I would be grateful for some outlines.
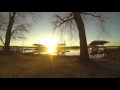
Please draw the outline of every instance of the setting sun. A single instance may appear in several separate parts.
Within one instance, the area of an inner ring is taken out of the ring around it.
[[[44,43],[42,44],[48,47],[48,52],[51,53],[55,51],[55,47],[57,46],[58,40],[54,38],[49,38],[45,39],[42,43]]]

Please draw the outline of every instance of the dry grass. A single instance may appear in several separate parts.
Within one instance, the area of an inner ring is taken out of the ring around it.
[[[78,57],[76,56],[60,56],[38,55],[29,55],[17,54],[14,54],[10,55],[6,55],[8,56],[2,55],[0,57],[0,78],[103,78],[120,77],[120,65],[119,61],[118,63],[107,61],[93,60],[91,65],[84,65],[76,61]]]

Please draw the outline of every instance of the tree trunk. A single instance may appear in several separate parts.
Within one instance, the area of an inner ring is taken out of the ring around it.
[[[16,12],[13,12],[13,13],[12,17],[10,12],[9,15],[10,13],[9,21],[6,33],[5,42],[5,53],[10,53],[10,48],[9,44],[10,46],[11,33],[12,27],[13,25]]]
[[[90,61],[88,51],[87,42],[86,37],[84,24],[82,18],[80,14],[80,12],[74,12],[74,19],[76,23],[78,30],[79,34],[80,46],[80,61],[82,61],[86,62]]]

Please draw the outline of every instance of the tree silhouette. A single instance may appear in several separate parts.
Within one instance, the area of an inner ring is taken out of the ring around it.
[[[1,24],[1,25],[5,31],[5,44],[1,36],[0,37],[0,38],[3,43],[5,47],[4,52],[6,53],[10,53],[10,40],[13,39],[24,39],[25,38],[24,33],[24,32],[28,32],[30,28],[29,29],[30,25],[31,24],[25,23],[25,18],[28,16],[32,16],[33,21],[35,21],[35,19],[40,15],[36,12],[10,12],[6,13],[8,16],[7,18],[6,16],[6,21],[2,22],[5,24]]]
[[[88,62],[90,61],[88,51],[87,42],[85,30],[85,26],[84,23],[85,23],[83,19],[87,16],[89,15],[90,16],[94,18],[98,21],[101,28],[101,30],[105,35],[107,32],[105,29],[104,22],[105,24],[105,19],[101,16],[100,12],[69,12],[64,15],[66,16],[55,15],[56,19],[53,23],[54,27],[55,26],[54,30],[56,30],[56,28],[60,28],[61,31],[60,31],[62,35],[65,30],[63,29],[67,27],[68,28],[69,28],[67,32],[67,33],[71,34],[68,36],[71,36],[73,38],[72,36],[74,35],[74,32],[76,32],[76,28],[77,28],[78,36],[79,34],[80,49],[80,55],[79,59],[80,58],[79,60],[84,62]]]

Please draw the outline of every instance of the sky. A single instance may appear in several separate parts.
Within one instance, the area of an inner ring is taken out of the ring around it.
[[[52,33],[54,32],[54,27],[51,23],[54,19],[53,15],[54,16],[55,14],[59,14],[62,12],[41,12],[40,17],[35,24],[34,22],[33,24],[33,21],[29,21],[32,23],[32,30],[29,31],[31,32],[27,34],[27,39],[25,40],[18,41],[12,40],[10,45],[18,46],[22,46],[24,43],[24,46],[31,46],[36,43],[37,44],[41,43],[42,44],[45,40],[49,38],[53,38],[58,40],[58,42],[60,42],[59,33],[55,32],[56,33]],[[120,46],[120,12],[103,12],[104,16],[107,18],[106,21],[106,29],[109,33],[111,35],[104,37],[100,36],[103,38],[98,38],[99,33],[98,30],[99,32],[99,27],[97,27],[97,23],[96,22],[91,20],[91,19],[86,20],[85,25],[86,34],[87,40],[87,44],[88,44],[93,41],[96,40],[105,40],[111,42],[107,44],[104,45],[109,46]],[[78,38],[76,38],[71,41],[68,36],[63,36],[65,37],[65,41],[67,44],[67,46],[79,46],[79,42]],[[0,44],[1,45],[2,45],[1,41]],[[51,43],[53,42],[48,42]]]

